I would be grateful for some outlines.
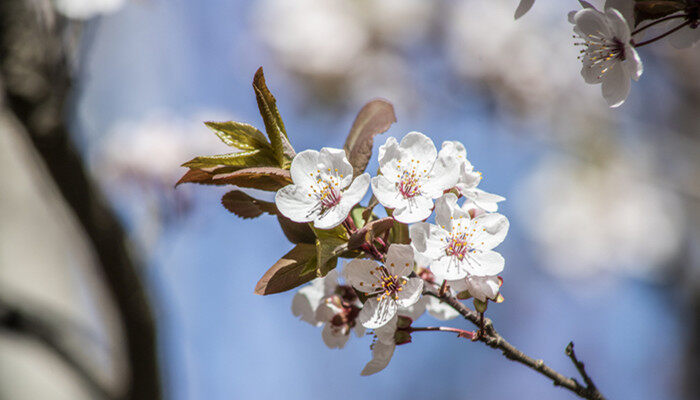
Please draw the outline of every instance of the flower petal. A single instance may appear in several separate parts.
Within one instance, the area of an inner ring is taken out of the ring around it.
[[[362,200],[368,189],[370,184],[370,175],[367,173],[363,173],[355,178],[350,186],[346,190],[342,192],[341,203],[349,204],[350,208]]]
[[[643,72],[643,65],[640,57],[637,51],[631,46],[627,45],[625,48],[625,53],[627,57],[622,63],[623,68],[626,70],[627,75],[636,81],[640,78]]]
[[[396,315],[398,307],[397,302],[386,295],[382,300],[378,300],[378,297],[371,298],[366,301],[358,317],[358,319],[365,328],[372,329],[378,328],[386,324]]]
[[[275,203],[279,211],[285,216],[293,221],[302,223],[313,221],[318,215],[320,211],[316,198],[313,195],[309,197],[309,192],[306,188],[299,185],[288,185],[278,190],[275,196]]]
[[[488,214],[483,214],[475,218],[472,223],[473,229],[475,229],[471,241],[474,247],[483,250],[490,250],[502,243],[509,229],[509,221],[505,216],[495,213],[490,213]]]
[[[331,349],[335,348],[342,349],[345,345],[350,337],[349,332],[343,333],[341,329],[335,327],[330,323],[326,323],[322,331],[322,337],[325,344]]]
[[[464,260],[468,260],[468,271],[471,275],[478,276],[485,276],[496,275],[501,272],[502,272],[505,264],[505,260],[498,252],[490,251],[476,251],[469,254],[471,255]]]
[[[440,197],[444,191],[454,187],[457,183],[460,177],[461,168],[465,162],[468,163],[466,159],[466,151],[461,143],[457,142],[445,141],[430,172],[427,180],[422,186],[422,191],[427,195],[433,198]]]
[[[428,168],[432,166],[437,157],[437,150],[432,140],[425,135],[419,132],[413,131],[404,136],[401,141],[399,146],[403,157],[407,157],[409,162],[412,159]]]
[[[608,103],[611,108],[617,107],[624,103],[629,94],[631,86],[630,79],[623,67],[618,63],[614,63],[603,76],[602,87],[602,95]]]
[[[429,259],[427,262],[428,264],[434,259],[438,258],[442,253],[442,248],[448,235],[447,231],[437,226],[424,222],[420,222],[409,226],[409,235],[411,239],[411,244],[414,248],[415,252]],[[414,253],[414,260],[416,259],[416,255]]]
[[[290,169],[290,174],[294,184],[302,186],[306,188],[317,185],[315,177],[318,169],[318,164],[319,152],[314,150],[306,150],[297,154],[292,161]]]
[[[331,229],[341,224],[348,216],[352,206],[346,203],[344,205],[341,200],[341,203],[324,211],[324,212],[318,215],[314,220],[314,227],[318,229]]]
[[[401,307],[408,307],[416,303],[420,298],[422,293],[423,285],[423,279],[416,277],[408,278],[408,282],[404,285],[402,287],[403,290],[398,294],[398,300],[395,302]]]
[[[379,202],[385,207],[393,209],[406,206],[407,202],[400,194],[396,187],[395,183],[386,178],[384,175],[379,175],[371,179],[371,184],[373,193]]]
[[[430,315],[440,320],[448,320],[453,319],[460,315],[456,310],[446,303],[442,302],[436,298],[429,296],[422,297],[427,300],[426,308]]]
[[[340,187],[342,189],[348,186],[352,180],[353,173],[353,169],[347,158],[345,150],[325,147],[319,152],[318,163],[321,170],[330,173],[338,178],[341,182]]]
[[[385,344],[381,342],[375,342],[372,348],[372,359],[369,361],[361,372],[362,377],[374,374],[386,368],[392,357],[396,346],[395,344]]]
[[[391,244],[388,250],[385,259],[385,265],[390,274],[400,276],[407,276],[413,271],[414,262],[413,249],[411,245],[405,244]]]
[[[412,321],[416,321],[418,318],[424,314],[428,300],[431,296],[422,296],[417,302],[410,306],[406,307],[400,307],[398,311],[397,310],[398,315],[410,318]]]
[[[432,212],[433,204],[432,198],[422,195],[418,195],[409,199],[408,198],[404,205],[396,208],[393,214],[394,219],[400,222],[408,224],[421,221],[429,217]]]
[[[396,176],[401,174],[401,168],[399,168],[399,161],[401,158],[401,152],[397,140],[393,137],[389,137],[384,144],[379,147],[378,156],[381,174],[390,177],[391,182],[394,182]]]
[[[291,310],[294,316],[300,317],[300,319],[312,325],[318,326],[322,323],[316,318],[316,312],[323,296],[322,282],[322,278],[317,278],[310,284],[305,286],[298,291],[293,298]]]
[[[494,212],[498,210],[498,205],[497,203],[505,200],[505,198],[499,195],[489,193],[484,191],[480,189],[474,189],[468,197],[479,207],[486,211],[490,212]]]
[[[434,274],[448,280],[456,280],[464,278],[468,273],[466,263],[463,259],[461,263],[456,257],[444,255],[431,263],[430,268]]]
[[[358,290],[365,293],[373,292],[372,284],[377,283],[377,278],[370,272],[375,270],[379,266],[375,261],[363,259],[354,259],[347,264],[343,269],[344,280]]]
[[[630,41],[630,30],[629,25],[625,18],[617,9],[613,8],[607,8],[605,11],[605,15],[608,22],[611,28],[613,36],[617,39],[626,44]]]
[[[454,211],[460,209],[457,203],[457,196],[452,193],[448,193],[437,199],[435,207],[436,218],[435,219],[437,225],[449,232],[452,231],[452,222],[454,218],[463,217],[465,216],[463,212],[456,216]]]
[[[467,289],[472,296],[483,302],[487,299],[495,300],[499,292],[500,282],[497,276],[488,276],[484,277],[470,276],[464,280],[467,284]]]
[[[585,35],[590,35],[598,37],[607,37],[611,36],[611,32],[607,24],[607,21],[604,14],[599,11],[592,8],[586,8],[577,12],[574,16],[574,20],[579,30]]]

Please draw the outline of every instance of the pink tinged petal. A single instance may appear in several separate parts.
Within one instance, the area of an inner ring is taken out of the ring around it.
[[[573,10],[575,11],[570,11],[567,15],[567,19],[569,23],[574,24],[575,24],[575,20],[574,17],[577,12],[577,10]]]
[[[427,299],[427,303],[426,308],[429,314],[436,318],[440,320],[448,320],[453,319],[460,315],[456,310],[449,305],[431,296],[424,296],[423,299]]]
[[[475,218],[472,225],[473,232],[471,242],[474,248],[481,250],[490,250],[499,245],[505,238],[509,229],[509,222],[507,218],[501,214],[492,213],[481,215]]]
[[[412,160],[420,161],[420,165],[424,165],[428,168],[433,165],[437,157],[437,150],[432,140],[422,133],[413,131],[403,137],[399,145],[401,150],[406,152],[409,157],[408,161]]]
[[[459,261],[457,257],[444,255],[431,263],[430,268],[433,273],[442,277],[448,280],[456,280],[464,278],[469,272],[465,260]]]
[[[299,185],[288,185],[277,191],[275,198],[275,203],[280,212],[285,216],[293,221],[302,223],[312,221],[320,214],[320,206],[315,196],[309,192],[306,188]]]
[[[622,65],[625,70],[626,74],[636,81],[640,78],[643,72],[643,65],[640,57],[637,51],[631,46],[627,45],[625,48],[626,59],[622,61]]]
[[[334,176],[340,181],[340,189],[344,188],[348,186],[352,180],[353,168],[347,159],[345,150],[325,147],[321,149],[318,160],[319,165],[319,169],[326,173],[329,173]]]
[[[422,296],[417,302],[410,306],[406,307],[400,307],[398,311],[398,315],[406,317],[411,318],[412,321],[416,321],[418,318],[424,314],[429,297],[430,296]]]
[[[468,262],[469,274],[476,276],[485,276],[496,275],[503,271],[505,260],[498,252],[490,251],[475,251],[470,253],[469,257],[465,258]]]
[[[394,344],[385,344],[380,342],[376,342],[373,347],[372,352],[372,357],[371,361],[367,363],[361,373],[362,376],[366,376],[374,374],[384,369],[389,363],[393,355],[396,345]]]
[[[291,163],[290,172],[292,180],[295,184],[306,188],[317,185],[315,177],[318,169],[319,152],[314,150],[305,150],[295,156]]]
[[[378,328],[386,324],[396,315],[398,307],[396,301],[388,296],[384,296],[380,301],[378,297],[371,298],[366,301],[358,317],[358,319],[365,328],[372,329]]]
[[[410,278],[406,284],[402,286],[402,291],[398,295],[398,300],[395,302],[401,307],[408,307],[416,303],[420,298],[422,293],[423,285],[423,279],[416,277]]]
[[[414,263],[413,260],[413,249],[411,245],[403,244],[392,244],[388,250],[385,259],[385,265],[390,274],[399,276],[399,277],[408,275],[412,272]]]
[[[626,73],[624,69],[619,63],[614,63],[603,76],[602,89],[602,95],[608,103],[611,108],[617,107],[624,103],[629,94],[631,86],[630,78]]]
[[[433,204],[432,198],[420,195],[416,196],[406,200],[404,205],[395,209],[393,215],[394,219],[400,222],[408,224],[418,222],[424,220],[429,217],[432,212]]]
[[[373,193],[379,202],[385,207],[393,209],[403,207],[407,204],[407,200],[400,194],[396,187],[396,184],[388,179],[383,174],[375,177],[371,178],[371,184]]]
[[[457,293],[464,292],[462,291],[468,290],[469,286],[466,281],[466,277],[462,279],[454,280],[448,280],[448,284],[453,291]]]
[[[515,12],[514,17],[517,20],[530,10],[533,5],[535,0],[521,0]]]
[[[401,152],[397,140],[393,137],[389,137],[383,145],[379,147],[378,157],[381,173],[387,176],[391,177],[392,182],[394,182],[394,177],[401,174],[401,170],[398,166],[398,162],[401,158]]]
[[[574,18],[576,25],[584,35],[590,35],[598,37],[604,36],[605,37],[609,37],[611,33],[604,14],[592,8],[586,8],[579,11],[575,14]]]
[[[617,9],[611,8],[607,8],[605,11],[605,15],[611,28],[613,36],[625,44],[629,43],[630,39],[630,29],[628,23],[623,16]]]
[[[693,29],[689,27],[685,27],[675,32],[668,37],[669,41],[674,48],[681,49],[688,48],[692,46],[700,40],[700,27]],[[671,22],[673,23],[669,23],[667,29],[669,30],[679,25],[680,24],[676,21]]]
[[[368,293],[376,291],[376,289],[372,287],[372,284],[376,284],[377,280],[376,276],[372,274],[379,265],[375,261],[362,259],[354,259],[347,264],[343,269],[343,274],[345,281],[361,292]]]
[[[325,344],[331,349],[336,348],[341,349],[345,346],[350,336],[348,331],[344,333],[339,329],[335,327],[332,324],[326,323],[322,331],[322,337]]]

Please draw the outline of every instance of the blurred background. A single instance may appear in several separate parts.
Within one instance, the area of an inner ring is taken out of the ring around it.
[[[433,398],[523,398],[572,399],[573,395],[481,344],[471,344],[448,335],[414,334],[413,344],[398,347],[389,368],[367,379],[358,373],[370,357],[370,337],[352,339],[344,350],[330,350],[322,343],[320,330],[295,319],[290,310],[293,292],[263,297],[252,294],[257,279],[291,247],[272,216],[242,221],[219,205],[227,188],[174,184],[186,170],[178,165],[196,156],[229,152],[202,123],[206,120],[235,120],[262,126],[251,86],[254,70],[263,65],[295,149],[341,147],[356,113],[370,98],[383,97],[394,103],[399,122],[375,142],[418,129],[438,142],[457,139],[466,145],[469,159],[485,177],[480,187],[508,198],[499,211],[511,220],[511,233],[499,249],[506,259],[504,301],[487,311],[502,335],[526,353],[573,377],[577,374],[562,350],[571,339],[601,391],[610,399],[698,399],[700,376],[700,55],[697,47],[678,51],[663,41],[640,49],[646,71],[620,109],[608,109],[598,87],[584,84],[566,13],[581,6],[576,1],[538,0],[527,16],[513,21],[517,0],[189,0],[3,0],[0,11],[0,399],[119,399],[358,398],[379,395],[384,399]],[[467,323],[456,319],[447,324],[463,328]],[[438,324],[427,315],[421,325]],[[376,157],[367,170],[377,170]]]

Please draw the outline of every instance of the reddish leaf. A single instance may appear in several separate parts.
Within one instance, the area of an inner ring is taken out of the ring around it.
[[[348,246],[351,250],[359,247],[366,241],[371,241],[375,238],[393,227],[394,221],[392,217],[386,217],[381,219],[375,220],[368,223],[360,229],[353,233],[349,239]]]
[[[397,120],[395,114],[393,105],[388,101],[380,99],[369,101],[359,112],[352,126],[345,143],[344,147],[348,160],[353,167],[353,176],[357,176],[363,173],[371,157],[373,144],[373,139],[376,135],[387,131],[391,125]]]
[[[317,276],[313,273],[301,274],[307,264],[312,263],[315,265],[316,251],[316,246],[309,244],[297,244],[291,251],[286,254],[271,267],[258,282],[255,288],[255,294],[262,295],[267,295],[287,291],[297,287],[313,279]]]
[[[224,207],[231,212],[242,218],[256,218],[264,212],[274,215],[278,213],[277,209],[274,203],[272,203],[256,199],[239,190],[235,190],[225,194],[222,198],[221,202]]]
[[[289,241],[295,244],[302,243],[315,244],[316,237],[308,223],[299,223],[292,221],[280,214],[278,214],[278,221],[283,232]]]
[[[247,168],[223,174],[214,175],[211,180],[212,184],[230,184],[242,187],[270,191],[276,191],[285,186],[292,183],[291,177],[289,171],[284,169],[272,167],[258,167],[254,168]]]

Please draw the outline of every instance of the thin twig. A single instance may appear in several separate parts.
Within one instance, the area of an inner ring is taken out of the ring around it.
[[[457,333],[459,337],[470,339],[474,339],[476,335],[475,332],[451,327],[438,326],[436,327],[411,327],[407,330],[410,332],[435,331],[442,332]]]
[[[631,33],[632,36],[657,24],[666,21],[679,18],[684,18],[688,17],[688,14],[682,14],[678,15],[674,15],[665,17],[652,22],[644,26],[640,27],[636,29],[632,32]]]
[[[650,44],[659,40],[675,32],[684,27],[689,25],[692,21],[687,21],[682,24],[654,38],[638,43],[631,42],[634,47],[639,47]]]
[[[478,327],[482,327],[476,339],[495,349],[499,349],[506,358],[524,365],[547,377],[557,386],[567,389],[582,398],[593,400],[605,400],[605,398],[594,385],[589,385],[587,380],[585,386],[580,384],[576,379],[567,377],[545,364],[543,360],[530,357],[505,340],[495,329],[491,320],[470,309],[449,293],[440,293],[437,284],[426,284],[424,288],[424,294],[433,296],[448,304],[465,318]],[[583,381],[590,378],[582,373]]]

